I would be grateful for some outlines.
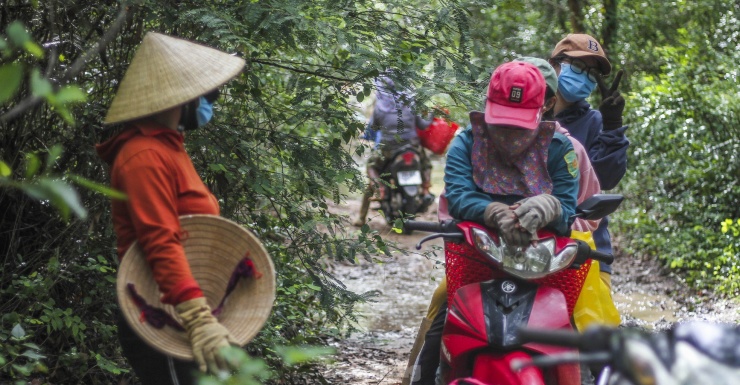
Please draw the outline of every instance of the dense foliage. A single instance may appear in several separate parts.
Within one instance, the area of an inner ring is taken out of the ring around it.
[[[737,241],[727,234],[725,220],[740,219],[740,163],[737,156],[740,145],[740,94],[737,65],[740,55],[737,37],[740,32],[739,5],[725,2],[680,3],[674,15],[684,15],[673,20],[658,33],[668,35],[675,44],[653,47],[650,57],[660,57],[649,70],[633,77],[630,105],[632,125],[630,136],[633,145],[628,172],[621,188],[628,194],[628,209],[620,214],[620,230],[628,234],[628,244],[632,252],[653,254],[666,261],[669,266],[684,271],[686,279],[697,287],[710,288],[716,285],[721,292],[736,296],[740,291],[740,280]],[[634,25],[635,30],[645,30],[647,25]]]
[[[737,72],[740,5],[727,1],[619,2],[612,0],[435,1],[397,0],[312,1],[298,0],[140,1],[122,5],[117,1],[7,0],[0,7],[0,252],[0,382],[38,378],[53,383],[110,383],[131,375],[118,351],[114,325],[117,308],[113,291],[116,260],[107,193],[92,182],[107,183],[107,168],[96,156],[93,146],[111,134],[101,123],[119,80],[146,30],[153,30],[192,39],[245,57],[248,68],[224,90],[213,124],[188,136],[188,149],[208,186],[220,199],[222,214],[248,226],[265,242],[278,268],[278,298],[270,322],[247,351],[260,357],[287,382],[299,382],[318,374],[303,366],[285,366],[274,346],[320,344],[324,336],[341,334],[353,320],[355,305],[373,293],[352,293],[323,269],[328,260],[349,261],[390,253],[393,248],[366,227],[360,232],[345,231],[346,221],[330,213],[330,208],[361,188],[364,181],[353,158],[368,154],[356,139],[363,126],[359,107],[373,91],[372,77],[390,68],[398,83],[416,88],[421,105],[447,104],[455,120],[465,124],[468,110],[479,108],[491,68],[521,55],[548,57],[552,46],[567,33],[580,30],[603,41],[614,67],[627,70],[620,89],[627,93],[628,134],[632,143],[628,174],[616,190],[628,196],[626,205],[615,217],[615,226],[629,252],[657,255],[699,287],[715,286],[728,294],[738,293],[740,240],[738,137],[740,130]]]

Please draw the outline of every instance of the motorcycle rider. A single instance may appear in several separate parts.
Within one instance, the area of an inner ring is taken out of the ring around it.
[[[411,351],[409,363],[402,384],[408,385],[411,377],[411,371],[427,332],[433,324],[440,334],[446,312],[446,302],[447,294],[446,279],[441,284],[435,291],[426,316],[422,321],[414,346]],[[576,139],[569,135],[568,131],[555,122],[557,132],[567,136],[574,148],[579,164],[580,177],[577,203],[579,204],[595,194],[601,191],[600,185],[585,148]],[[558,77],[554,69],[546,60],[532,57],[521,57],[514,60],[527,62],[536,66],[544,76],[547,85],[546,98],[546,109],[542,119],[548,121],[554,120],[553,108],[558,86]],[[572,230],[582,232],[593,232],[597,227],[600,220],[586,220],[578,217],[571,226]],[[447,202],[444,193],[440,196],[438,213],[440,221],[452,219],[447,209]],[[605,308],[613,309],[613,302],[601,304]],[[437,363],[436,357],[432,355],[432,361],[429,365],[436,367]],[[599,314],[593,308],[590,314]],[[606,317],[609,323],[616,320]]]
[[[550,88],[550,99],[546,98],[547,87],[544,76],[534,64],[523,62],[510,62],[500,66],[494,71],[489,84],[485,113],[470,112],[471,125],[455,138],[448,151],[445,172],[445,193],[450,215],[457,219],[475,221],[496,229],[508,244],[526,246],[536,240],[536,230],[546,226],[559,235],[567,233],[572,223],[571,216],[575,211],[580,175],[578,160],[570,140],[556,131],[557,124],[553,122],[541,122],[542,115],[554,105],[554,93]],[[435,306],[434,300],[430,308],[436,307],[440,310],[430,326],[427,321],[428,332],[414,372],[413,384],[433,384],[439,360],[439,346],[447,305]]]
[[[354,226],[363,226],[366,222],[366,218],[372,196],[377,193],[382,200],[384,192],[380,180],[380,175],[385,165],[398,149],[408,144],[413,145],[419,151],[422,170],[422,195],[426,202],[434,198],[429,192],[431,185],[431,164],[424,150],[421,146],[415,128],[425,129],[431,124],[431,120],[425,120],[414,112],[415,107],[412,92],[405,90],[397,91],[393,80],[386,75],[382,75],[375,79],[376,91],[376,103],[365,134],[366,139],[374,140],[376,147],[366,166],[369,183],[363,195],[359,215],[353,222]]]
[[[557,100],[554,108],[555,118],[575,138],[587,149],[590,159],[602,188],[606,190],[614,189],[625,173],[627,165],[627,151],[629,142],[625,135],[627,127],[623,125],[622,116],[626,101],[617,90],[623,71],[618,71],[611,86],[607,88],[602,77],[610,74],[612,67],[602,47],[597,40],[587,34],[569,34],[556,45],[551,54],[550,63],[558,74],[558,85]],[[593,235],[597,250],[604,253],[612,254],[611,240],[608,230],[608,217],[604,217]],[[597,112],[585,100],[598,84],[603,99]],[[601,264],[601,279],[611,288],[611,265]]]

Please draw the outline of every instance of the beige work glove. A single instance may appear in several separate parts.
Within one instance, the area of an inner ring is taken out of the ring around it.
[[[218,322],[211,312],[211,308],[208,306],[205,298],[201,297],[186,301],[176,305],[175,309],[182,320],[183,325],[190,340],[195,360],[199,366],[199,369],[203,372],[209,371],[214,374],[221,370],[229,370],[228,364],[219,351],[225,347],[236,344],[229,332],[225,327]]]
[[[531,241],[531,235],[518,226],[519,222],[513,210],[506,204],[498,202],[491,202],[486,208],[484,215],[484,221],[487,226],[498,230],[499,235],[504,241],[508,245],[521,247],[525,247],[529,245]]]
[[[519,206],[515,208],[514,213],[518,219],[522,228],[534,235],[540,229],[562,215],[562,208],[559,200],[550,194],[542,194],[525,199],[518,202]]]
[[[498,223],[500,219],[508,215],[513,216],[513,212],[510,210],[509,205],[503,203],[497,202],[493,202],[488,204],[484,212],[484,224],[491,228],[498,229]]]

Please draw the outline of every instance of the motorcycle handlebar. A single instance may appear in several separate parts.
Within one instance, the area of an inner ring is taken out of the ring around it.
[[[591,253],[591,258],[607,264],[612,264],[614,260],[614,256],[612,254],[608,254],[600,252],[596,250],[592,250]]]
[[[531,343],[537,343],[556,346],[575,348],[582,352],[590,352],[594,353],[611,351],[610,350],[613,333],[618,333],[622,330],[604,326],[592,326],[580,333],[574,330],[563,330],[533,329],[524,327],[519,329],[518,337],[520,344]]]
[[[569,347],[581,349],[583,344],[583,336],[577,332],[561,330],[541,330],[525,328],[519,328],[518,339],[521,344],[532,343],[538,343],[550,345]]]
[[[433,233],[433,234],[427,236],[419,241],[416,246],[416,250],[421,250],[422,244],[427,241],[441,237],[447,239],[455,238],[456,239],[460,239],[464,238],[464,234],[457,227],[457,222],[453,220],[447,220],[440,222],[427,222],[408,220],[404,222],[404,229],[409,231],[416,230]]]
[[[614,260],[614,256],[610,254],[603,253],[593,249],[585,242],[581,240],[577,240],[578,248],[577,254],[578,258],[576,262],[579,264],[584,262],[588,259],[593,259],[607,264],[611,264]]]
[[[406,220],[404,223],[404,229],[411,231],[421,231],[439,234],[431,237],[434,238],[442,236],[462,236],[462,234],[456,225],[455,221],[432,222],[422,221]],[[593,259],[610,265],[614,260],[614,256],[591,249],[587,243],[577,239],[578,249],[577,254],[579,257],[576,262],[579,264],[585,262],[586,259]],[[417,249],[420,248],[420,244],[429,239],[425,239],[417,245]]]
[[[429,222],[408,220],[404,224],[404,228],[410,230],[415,230],[429,232],[438,233],[443,232],[442,225],[438,222]]]

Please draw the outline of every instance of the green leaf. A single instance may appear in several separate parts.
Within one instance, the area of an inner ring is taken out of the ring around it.
[[[54,95],[48,95],[49,103],[55,106],[55,110],[68,124],[73,125],[75,124],[74,118],[71,113],[66,106],[57,103]]]
[[[35,351],[28,349],[30,350],[27,350],[21,355],[27,357],[33,360],[37,360],[45,358],[45,356],[35,352]]]
[[[0,162],[0,177],[8,177],[11,175],[12,171],[8,165],[5,162],[1,161]]]
[[[292,365],[324,358],[325,356],[332,355],[336,353],[335,349],[328,347],[307,346],[303,347],[298,347],[278,346],[276,349],[277,353],[283,357],[284,362],[288,365]]]
[[[117,375],[123,373],[127,373],[129,370],[122,368],[117,365],[115,361],[109,360],[99,354],[95,355],[96,362],[99,367],[107,372]]]
[[[35,57],[39,58],[43,58],[44,56],[44,52],[42,48],[36,43],[32,41],[27,41],[23,44],[23,48],[29,53]]]
[[[11,334],[14,338],[18,339],[22,338],[26,335],[25,331],[20,324],[16,324],[13,328],[11,332]]]
[[[43,97],[47,97],[52,95],[52,86],[50,82],[46,79],[42,77],[38,69],[34,68],[31,73],[30,83],[31,87],[32,94],[36,96]]]
[[[22,376],[27,377],[31,375],[31,370],[29,365],[19,366],[21,365],[15,364],[11,364],[12,368],[19,372]],[[18,381],[14,384],[19,385],[22,383]]]
[[[48,151],[48,155],[46,160],[45,169],[47,174],[49,173],[57,159],[60,157],[63,152],[63,148],[60,144],[56,144]]]
[[[27,32],[25,27],[22,22],[16,20],[9,24],[6,30],[8,36],[10,40],[15,46],[19,47],[23,47],[26,42],[31,41],[31,35]]]
[[[41,162],[37,155],[33,153],[27,155],[28,165],[27,163],[25,176],[28,180],[35,175],[38,171],[40,167]]]
[[[81,186],[89,189],[96,192],[100,193],[113,199],[123,200],[127,200],[127,195],[124,193],[114,189],[110,188],[105,185],[94,182],[87,179],[83,177],[76,175],[68,175],[68,177]]]
[[[40,178],[35,184],[23,187],[26,192],[33,197],[40,200],[48,200],[55,207],[59,210],[63,218],[67,220],[71,211],[75,213],[78,217],[82,219],[86,218],[87,212],[80,202],[78,193],[69,185],[61,180],[45,178]]]
[[[21,83],[23,72],[23,66],[20,64],[14,63],[0,67],[0,84],[3,84],[0,88],[0,105],[14,96]]]
[[[55,194],[56,198],[54,201],[61,205],[62,202],[72,209],[72,210],[78,217],[82,219],[86,218],[87,212],[80,202],[79,195],[76,190],[66,183],[60,180],[44,179],[39,182],[45,185]]]
[[[39,350],[41,350],[41,348],[37,345],[35,343],[27,342],[25,343],[24,343],[21,345],[30,349]]]
[[[87,96],[78,86],[69,85],[61,88],[56,94],[56,102],[62,104],[72,103],[79,102],[83,102],[87,100]]]

